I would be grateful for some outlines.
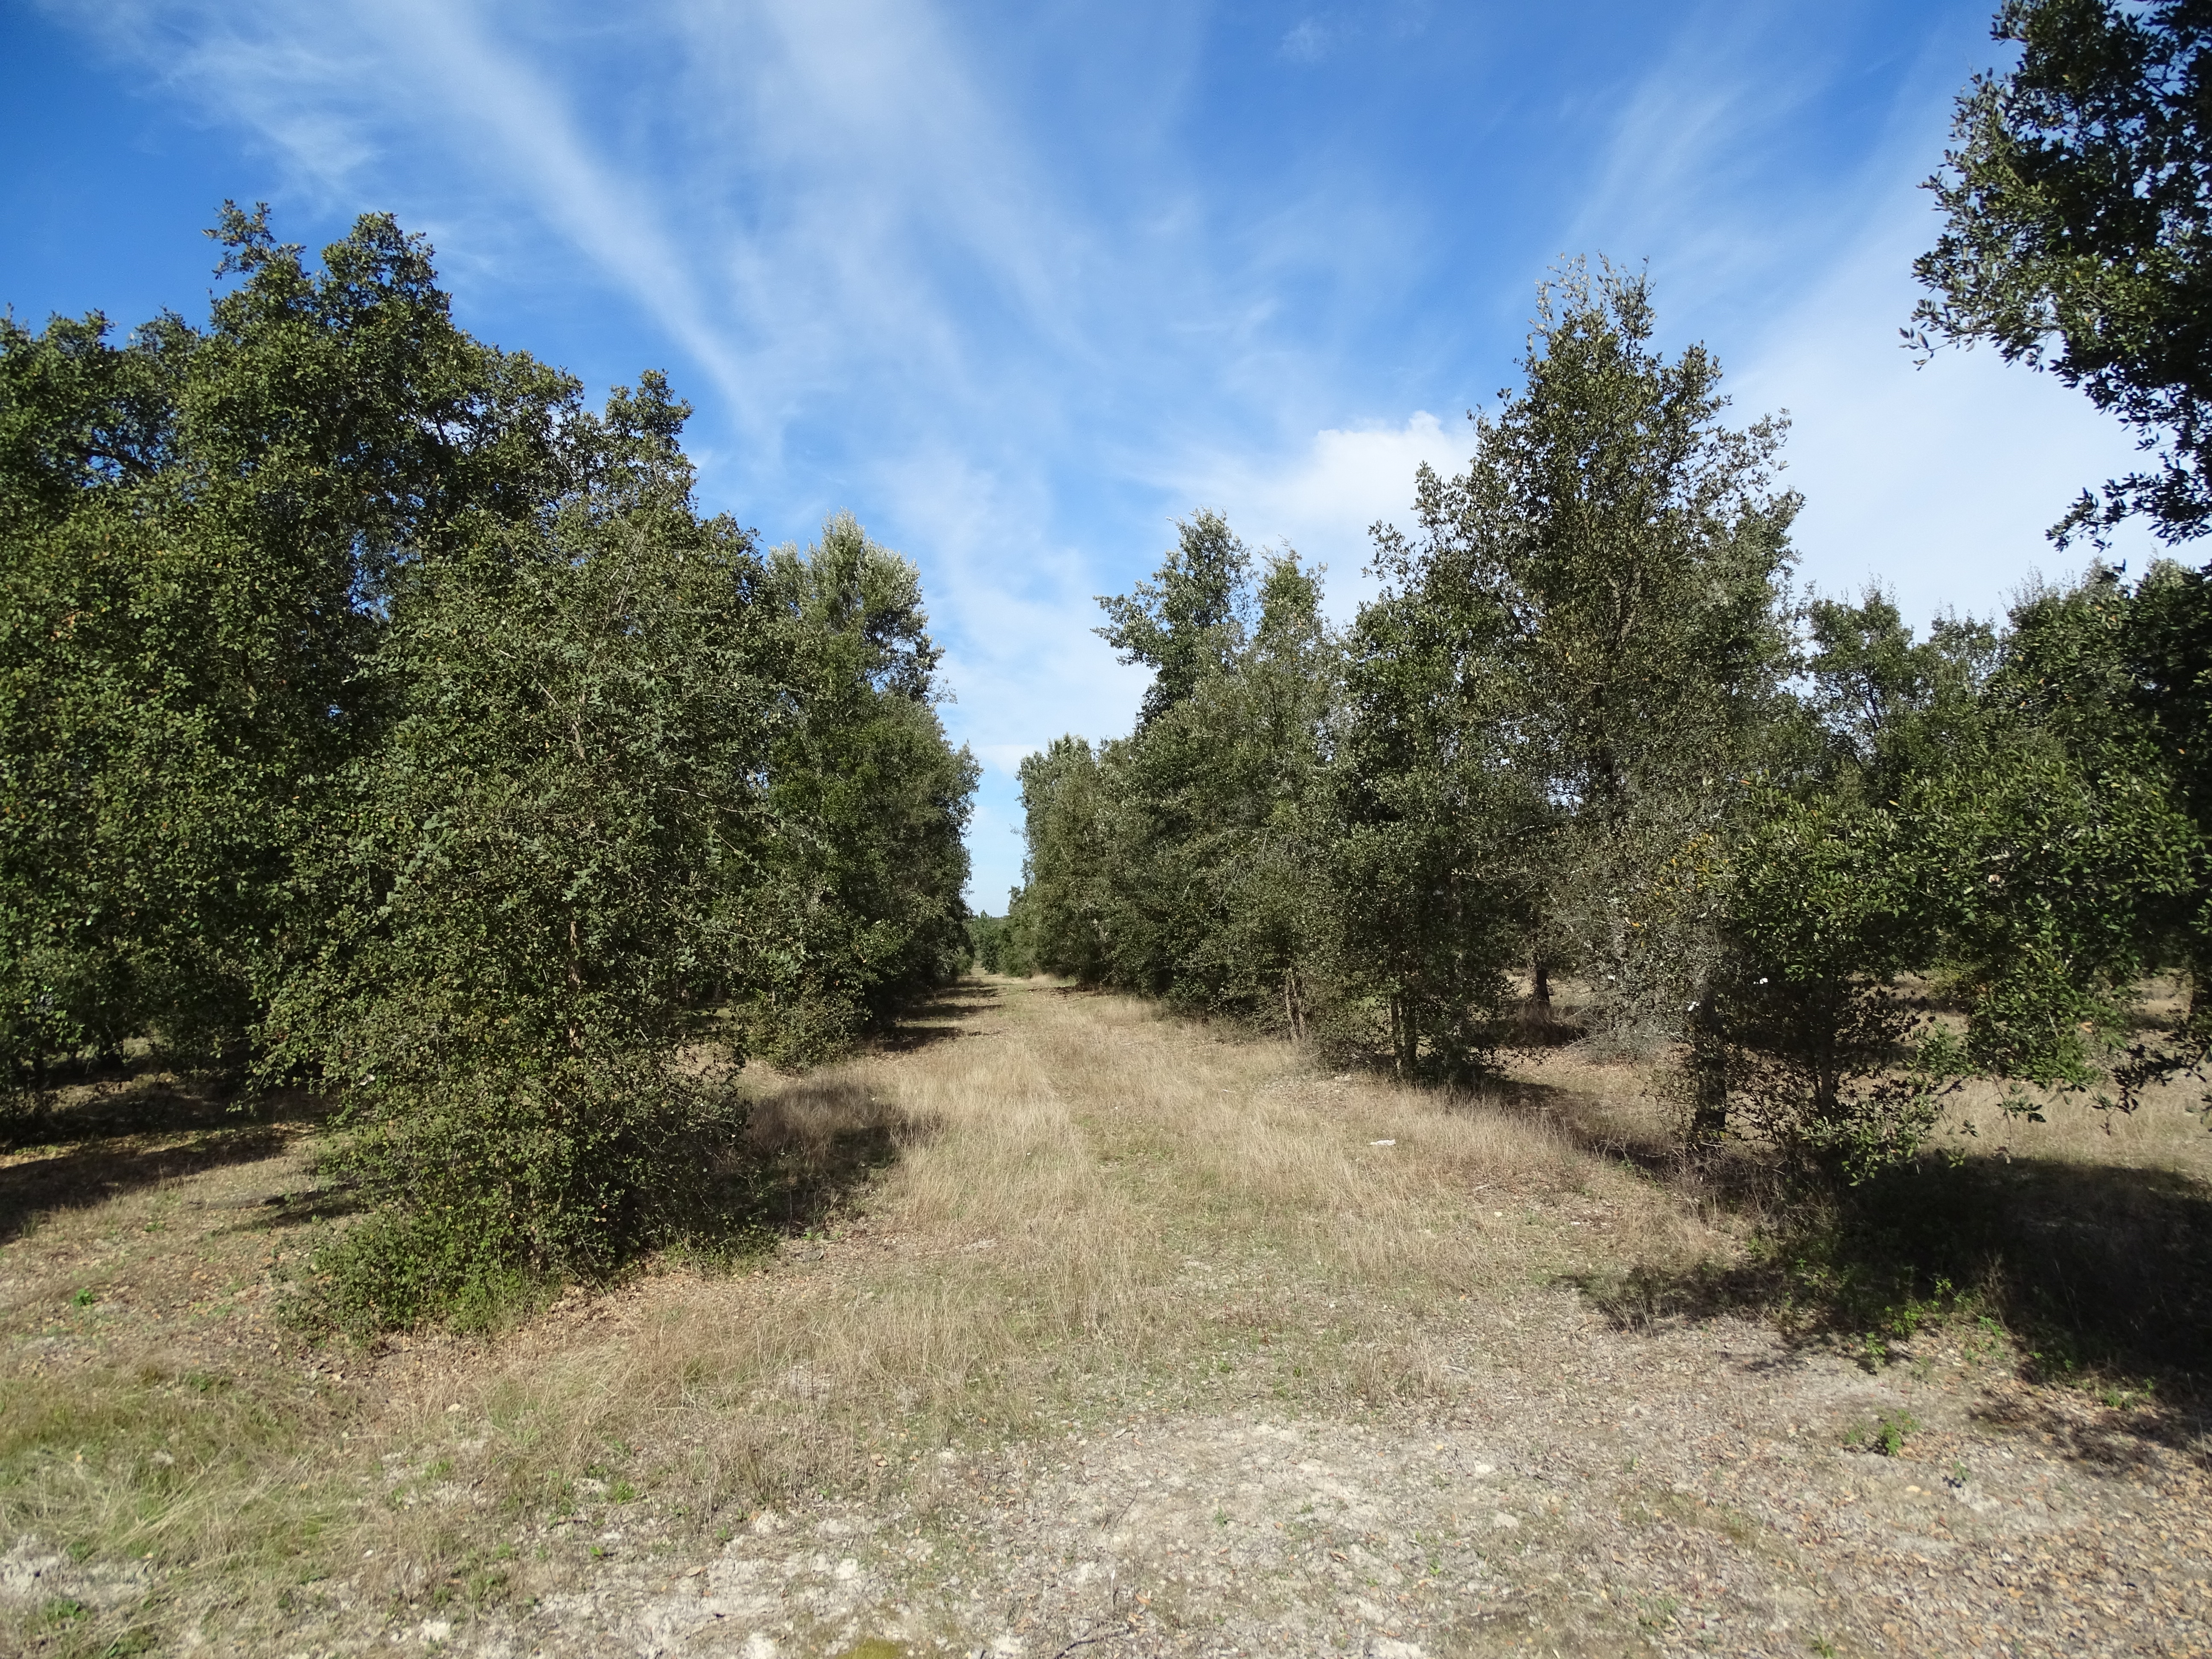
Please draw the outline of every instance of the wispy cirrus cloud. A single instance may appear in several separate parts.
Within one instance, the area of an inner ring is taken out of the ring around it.
[[[1916,379],[1887,343],[1913,232],[1898,193],[1933,164],[1948,97],[1981,52],[1987,0],[1859,0],[1795,10],[1739,0],[1569,0],[1539,21],[1519,6],[1220,8],[1139,0],[1027,7],[988,0],[647,0],[615,10],[566,0],[55,0],[46,9],[201,125],[237,132],[240,156],[273,159],[285,224],[386,206],[432,234],[472,325],[605,381],[659,363],[701,404],[692,434],[706,500],[782,539],[843,506],[922,562],[957,702],[947,719],[989,763],[976,837],[978,891],[995,899],[1017,872],[1012,768],[1059,732],[1121,730],[1142,685],[1092,635],[1094,599],[1147,571],[1193,506],[1221,506],[1249,540],[1287,543],[1328,566],[1340,611],[1361,593],[1368,523],[1404,518],[1416,465],[1462,467],[1471,442],[1460,413],[1512,377],[1533,282],[1562,252],[1650,260],[1668,344],[1701,334],[1733,368],[1747,407],[1794,408],[1808,569],[1891,571],[1958,604],[2041,548],[2042,479],[2102,477],[2110,433],[1993,364],[1940,364]]]
[[[1992,617],[2032,574],[2071,576],[2087,562],[2089,550],[2057,550],[2045,535],[2078,493],[2140,460],[2126,432],[2071,389],[1984,352],[1947,351],[1921,368],[1899,336],[1917,295],[1910,264],[1929,240],[1931,218],[1925,200],[1906,189],[1876,201],[1831,270],[1771,321],[1738,379],[1741,403],[1752,409],[1788,406],[1793,420],[1788,480],[1807,496],[1795,533],[1802,579],[1831,594],[1850,595],[1870,583],[1889,588],[1909,616],[1923,621],[1945,610]],[[2159,551],[2147,532],[2132,527],[2116,539],[2113,556],[2142,562]]]
[[[1990,57],[1984,17],[1969,13],[1891,52],[1855,154],[1823,169],[1818,191],[1804,188],[1805,161],[1792,153],[1825,99],[1868,96],[1862,58],[1850,50],[1784,54],[1773,50],[1771,9],[1710,0],[1623,101],[1585,199],[1569,216],[1568,246],[1649,252],[1667,337],[1703,337],[1721,349],[1738,418],[1785,410],[1792,418],[1785,478],[1808,501],[1795,529],[1800,580],[1834,594],[1884,585],[1920,620],[1948,609],[1992,615],[2030,572],[2077,570],[2087,554],[2055,550],[2044,534],[2081,488],[2130,464],[2131,440],[2075,392],[1984,353],[1949,353],[1919,368],[1899,337],[1919,294],[1910,268],[1939,228],[1930,200],[1915,187],[1940,159],[1954,93]],[[2146,537],[2124,535],[2117,550],[2141,560],[2153,551]],[[1856,21],[1838,10],[1828,26],[1844,32]]]
[[[1302,445],[1274,454],[1228,453],[1206,458],[1175,478],[1176,494],[1222,510],[1249,542],[1291,548],[1309,564],[1328,567],[1325,595],[1332,615],[1346,620],[1374,588],[1363,572],[1371,550],[1370,528],[1380,521],[1413,529],[1410,513],[1416,473],[1424,464],[1447,476],[1466,467],[1474,437],[1466,422],[1418,410],[1401,424],[1321,429]]]

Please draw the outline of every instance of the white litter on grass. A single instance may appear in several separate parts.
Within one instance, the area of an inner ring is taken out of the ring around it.
[[[1395,1139],[1372,1139],[1369,1144],[1373,1146],[1392,1147],[1397,1144]]]

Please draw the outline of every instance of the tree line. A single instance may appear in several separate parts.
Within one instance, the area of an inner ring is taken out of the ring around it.
[[[1071,975],[1370,1056],[1408,1076],[1467,1077],[1546,1018],[1555,976],[1578,981],[1593,1037],[1678,1056],[1671,1074],[1693,1140],[1753,1134],[1808,1171],[1854,1179],[1918,1151],[1951,1085],[1971,1074],[2014,1079],[2023,1110],[2053,1090],[2085,1091],[2115,1106],[2203,1058],[2211,890],[2203,775],[2212,575],[2161,560],[2134,580],[2101,562],[2075,584],[2024,591],[2000,623],[1947,616],[1920,636],[1878,588],[1849,599],[1792,592],[1789,532],[1801,501],[1778,477],[1782,421],[1729,424],[1717,364],[1702,347],[1659,351],[1646,278],[1606,265],[1565,267],[1543,286],[1519,386],[1474,421],[1474,455],[1462,474],[1419,473],[1412,534],[1377,526],[1371,566],[1381,592],[1339,629],[1295,553],[1249,549],[1216,513],[1195,514],[1152,579],[1103,603],[1105,640],[1154,676],[1131,733],[1097,744],[1067,736],[1022,765],[1028,861],[1006,916],[975,925],[985,966]],[[2148,1029],[2138,1008],[2145,976],[2170,969],[2193,988],[2179,1029]]]
[[[704,1226],[744,1116],[730,1074],[749,1053],[799,1064],[830,1054],[965,962],[964,831],[977,768],[943,732],[933,644],[915,568],[840,514],[811,546],[763,548],[752,531],[698,511],[680,435],[688,410],[656,373],[588,409],[574,378],[459,329],[422,240],[372,215],[312,264],[254,214],[228,207],[218,233],[228,283],[203,326],[167,313],[119,339],[100,315],[0,325],[0,1045],[14,1110],[36,1112],[60,1072],[153,1044],[163,1062],[247,1091],[304,1086],[334,1097],[345,1129],[325,1164],[369,1208],[317,1264],[328,1316],[368,1327],[449,1313],[530,1277],[602,1274],[634,1253]]]
[[[2133,578],[2100,557],[2072,584],[2031,586],[1991,621],[1947,615],[1918,636],[1878,587],[1852,599],[1792,594],[1789,530],[1801,503],[1777,478],[1782,422],[1730,426],[1711,355],[1656,351],[1650,292],[1640,276],[1568,267],[1544,286],[1519,387],[1476,422],[1474,459],[1457,477],[1418,476],[1413,536],[1377,526],[1372,565],[1382,591],[1341,629],[1324,622],[1315,579],[1289,551],[1252,551],[1216,514],[1196,514],[1152,580],[1105,601],[1107,640],[1155,675],[1132,733],[1099,744],[1063,738],[1023,768],[1028,863],[1007,915],[974,924],[986,965],[1060,971],[1282,1030],[1418,1074],[1466,1075],[1547,1008],[1555,975],[1580,980],[1593,1036],[1668,1053],[1692,1140],[1753,1133],[1807,1172],[1853,1179],[1912,1157],[1950,1086],[1970,1075],[2008,1079],[2017,1110],[2066,1090],[2130,1109],[2150,1084],[2203,1069],[2212,1036],[2212,876],[2205,765],[2212,749],[2212,570],[2162,556]],[[2205,331],[2212,143],[2203,118],[2212,24],[2190,0],[2005,0],[1991,31],[2015,56],[1965,90],[1932,193],[1945,225],[1914,270],[1928,290],[1906,337],[1922,353],[1982,343],[2081,391],[2136,434],[2148,465],[2081,496],[2051,535],[2062,549],[2136,519],[2176,548],[2212,532],[2212,339]],[[2164,970],[2186,982],[2177,1018],[2144,1018],[2144,981]]]

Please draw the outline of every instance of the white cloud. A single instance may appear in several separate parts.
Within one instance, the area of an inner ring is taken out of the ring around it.
[[[1911,261],[1935,239],[1938,222],[1916,182],[1934,167],[1958,85],[1991,53],[1981,16],[1934,18],[1917,46],[1905,42],[1889,82],[1888,110],[1862,150],[1814,175],[1808,162],[1760,171],[1777,146],[1789,144],[1844,56],[1777,54],[1771,32],[1780,13],[1715,0],[1691,17],[1622,107],[1589,191],[1576,200],[1565,245],[1651,255],[1662,336],[1675,341],[1702,332],[1729,368],[1736,418],[1786,408],[1793,416],[1785,480],[1807,496],[1795,534],[1802,578],[1832,593],[1853,593],[1871,579],[1891,587],[1913,617],[1950,608],[1990,615],[2032,570],[2069,574],[2087,562],[2087,549],[2060,554],[2043,535],[2079,491],[2138,463],[2130,437],[2073,391],[1986,351],[1948,352],[1918,370],[1899,337],[1919,295]],[[2152,550],[2148,537],[2129,532],[2114,550],[2139,562]],[[1850,26],[1841,12],[1815,27]]]
[[[1328,54],[1333,43],[1331,30],[1317,19],[1307,17],[1284,33],[1279,48],[1283,56],[1294,61],[1307,64],[1317,63]]]
[[[1899,195],[1884,202],[1831,274],[1775,322],[1737,380],[1738,413],[1786,406],[1794,416],[1787,479],[1808,498],[1796,532],[1802,576],[1832,594],[1850,594],[1871,579],[1893,587],[1908,614],[1923,619],[1944,608],[1990,616],[2033,570],[2068,575],[2087,563],[2087,549],[2060,554],[2043,535],[2079,492],[2141,460],[2125,431],[2062,384],[1984,351],[1946,352],[1919,370],[1899,337],[1919,292],[1909,266],[1933,232],[1924,200]],[[2148,536],[2133,531],[2116,543],[2115,553],[2140,562],[2154,550]]]
[[[1288,544],[1309,561],[1329,567],[1328,590],[1331,614],[1347,617],[1372,586],[1361,574],[1370,551],[1369,527],[1381,520],[1408,527],[1417,469],[1425,462],[1445,475],[1462,470],[1473,448],[1473,433],[1463,421],[1445,422],[1426,410],[1415,410],[1401,425],[1322,429],[1294,454],[1273,456],[1222,454],[1175,482],[1193,504],[1218,507],[1249,544]]]

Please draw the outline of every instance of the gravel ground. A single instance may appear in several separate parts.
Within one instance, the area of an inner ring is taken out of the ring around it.
[[[939,1457],[917,1471],[904,1498],[761,1514],[714,1559],[686,1562],[615,1533],[592,1541],[607,1554],[518,1621],[416,1633],[481,1655],[1073,1655],[1365,1654],[1382,1659],[1499,1653],[2182,1655],[2212,1652],[2212,1514],[2202,1461],[2165,1443],[2157,1419],[2100,1408],[2073,1392],[2031,1389],[1958,1352],[1923,1357],[1926,1377],[1790,1352],[1765,1328],[1726,1322],[1642,1337],[1600,1325],[1576,1297],[1547,1293],[1511,1310],[1455,1360],[1477,1379],[1448,1419],[1354,1422],[1141,1414],[1106,1437]],[[1851,1447],[1886,1413],[1911,1420],[1893,1453]],[[1554,1356],[1540,1370],[1515,1364],[1516,1351]]]

